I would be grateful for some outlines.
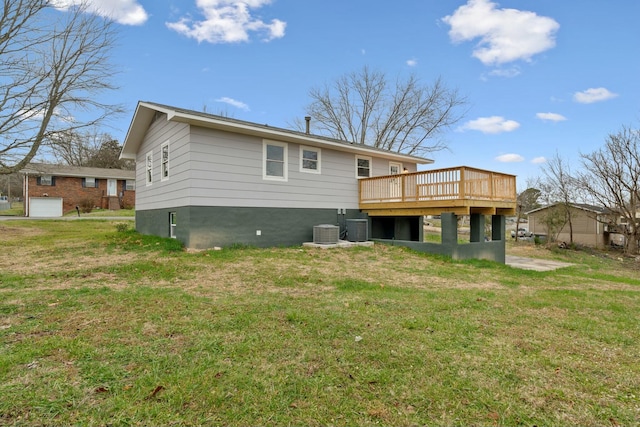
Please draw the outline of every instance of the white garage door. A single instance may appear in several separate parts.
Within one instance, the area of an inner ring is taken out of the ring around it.
[[[29,217],[61,217],[63,213],[63,203],[62,198],[48,197],[30,197],[30,206]]]

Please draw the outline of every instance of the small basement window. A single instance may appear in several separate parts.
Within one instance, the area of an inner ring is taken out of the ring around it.
[[[169,215],[169,234],[170,238],[176,238],[176,228],[177,224],[176,219],[176,212],[170,212]]]

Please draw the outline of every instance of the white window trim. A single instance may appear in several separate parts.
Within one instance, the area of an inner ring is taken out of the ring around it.
[[[305,146],[300,146],[299,157],[300,155],[300,161],[299,165],[300,169],[300,172],[304,173],[321,174],[321,150],[320,148]],[[315,151],[317,154],[317,169],[310,169],[304,168],[304,159],[303,154],[305,150],[308,151]]]
[[[269,180],[287,182],[288,180],[288,144],[276,141],[268,140],[263,140],[263,157],[262,161],[263,171],[263,180]],[[269,145],[282,147],[284,149],[283,158],[283,176],[275,176],[267,175],[267,147]]]
[[[135,189],[136,181],[132,179],[133,180],[125,180],[125,191],[135,191]],[[130,183],[131,185],[131,186],[129,185]]]
[[[174,239],[177,238],[176,232],[177,224],[177,217],[176,212],[170,212],[169,215],[169,237]]]
[[[43,186],[53,186],[53,176],[51,175],[41,175],[40,178],[40,185]]]
[[[145,158],[145,166],[144,164],[145,172],[144,170],[145,176],[146,186],[151,186],[153,182],[153,154],[151,150],[150,152],[146,153]]]
[[[355,176],[357,179],[366,178],[368,177],[362,177],[358,175],[358,160],[360,159],[364,160],[368,160],[369,164],[369,179],[372,175],[372,158],[368,156],[356,155],[355,158]]]
[[[403,164],[398,162],[394,162],[390,161],[389,164],[389,175],[393,174],[391,172],[392,165],[393,166],[397,166],[398,168],[398,174],[404,173],[403,172]]]
[[[160,157],[161,155],[161,181],[168,181],[171,174],[170,169],[170,145],[169,141],[168,141],[161,145]],[[166,146],[167,152],[167,156],[166,163],[164,158],[164,152]],[[166,164],[166,170],[167,174],[165,177],[165,164]]]

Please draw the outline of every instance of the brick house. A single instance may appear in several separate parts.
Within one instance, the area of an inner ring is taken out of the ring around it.
[[[132,208],[135,204],[135,171],[116,169],[93,168],[62,165],[31,163],[21,171],[24,178],[25,216],[36,217],[50,217],[61,216],[65,213],[76,210],[76,206],[117,210],[123,208]]]

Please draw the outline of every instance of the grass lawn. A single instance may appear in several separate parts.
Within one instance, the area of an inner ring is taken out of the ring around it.
[[[82,217],[135,217],[135,209],[121,209],[117,210],[99,209],[94,209],[90,212],[83,212],[79,215]],[[72,211],[65,214],[65,216],[77,216],[77,212]]]
[[[389,246],[328,250],[300,248],[255,249],[239,248],[193,253],[182,251],[175,241],[116,230],[117,221],[16,221],[0,223],[0,409],[0,425],[479,425],[638,425],[640,421],[640,271],[636,260],[575,251],[548,251],[527,245],[509,246],[512,253],[555,258],[576,266],[549,272],[524,271],[485,261],[457,262]]]
[[[22,202],[12,202],[10,206],[11,206],[10,209],[0,211],[0,215],[3,216],[23,216],[24,214],[24,203]]]

